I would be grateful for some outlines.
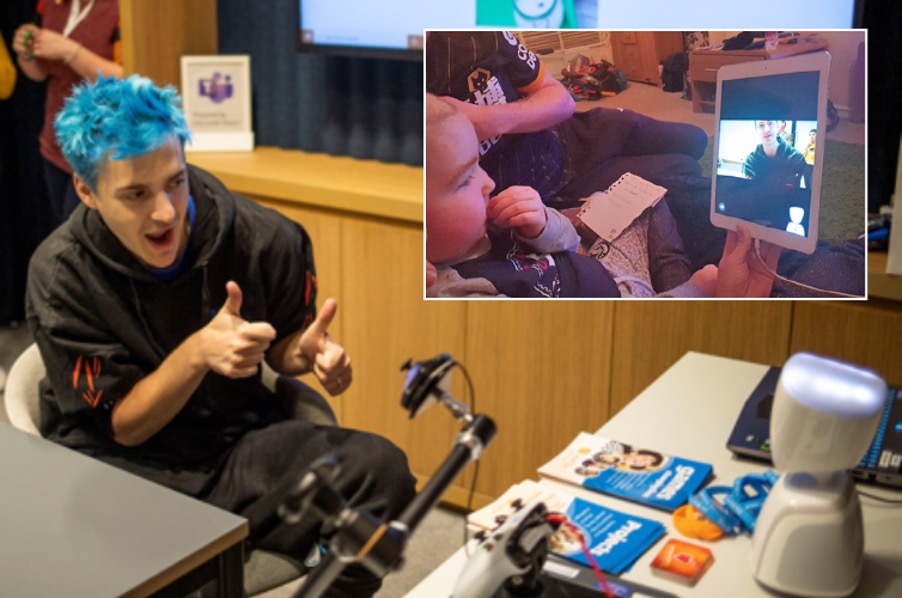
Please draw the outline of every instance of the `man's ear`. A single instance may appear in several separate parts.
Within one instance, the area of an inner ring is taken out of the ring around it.
[[[91,209],[96,209],[96,197],[88,184],[82,179],[76,175],[73,175],[73,182],[77,195],[86,206]]]

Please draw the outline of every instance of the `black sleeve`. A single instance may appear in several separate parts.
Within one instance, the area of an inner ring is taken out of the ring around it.
[[[60,262],[36,265],[33,258],[30,269],[26,301],[29,325],[42,356],[55,403],[60,412],[68,416],[88,416],[108,435],[112,436],[111,417],[112,408],[145,374],[113,331],[111,324],[116,321],[114,316],[97,307],[78,272]]]
[[[272,216],[278,220],[272,238],[261,257],[266,262],[264,286],[267,290],[266,304],[267,320],[277,331],[277,341],[307,327],[316,318],[317,282],[312,243],[303,226],[273,212]]]

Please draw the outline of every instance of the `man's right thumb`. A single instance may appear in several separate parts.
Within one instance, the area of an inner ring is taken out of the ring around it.
[[[238,284],[233,281],[226,282],[227,298],[223,307],[224,310],[233,315],[240,317],[240,313],[242,302],[242,292]]]

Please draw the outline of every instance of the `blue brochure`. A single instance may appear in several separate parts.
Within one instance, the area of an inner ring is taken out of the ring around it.
[[[712,465],[637,447],[586,433],[581,433],[566,449],[537,470],[541,475],[578,485],[595,491],[668,511],[672,511],[687,502],[690,496],[700,489],[712,472]]]
[[[621,512],[571,495],[539,482],[526,480],[509,488],[502,496],[492,503],[468,515],[468,524],[473,531],[491,531],[520,509],[539,502],[545,505],[550,515],[564,521],[548,541],[549,550],[555,554],[586,566],[591,566],[586,550],[601,569],[607,573],[618,574],[624,572],[665,533],[665,527],[659,522]]]

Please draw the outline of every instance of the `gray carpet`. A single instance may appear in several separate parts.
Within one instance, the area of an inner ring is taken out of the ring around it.
[[[858,237],[865,229],[865,156],[864,145],[848,143],[827,139],[824,151],[824,163],[819,224],[819,238],[826,241],[839,241]],[[713,140],[709,137],[709,143],[705,153],[699,161],[703,175],[709,176],[712,171]]]

